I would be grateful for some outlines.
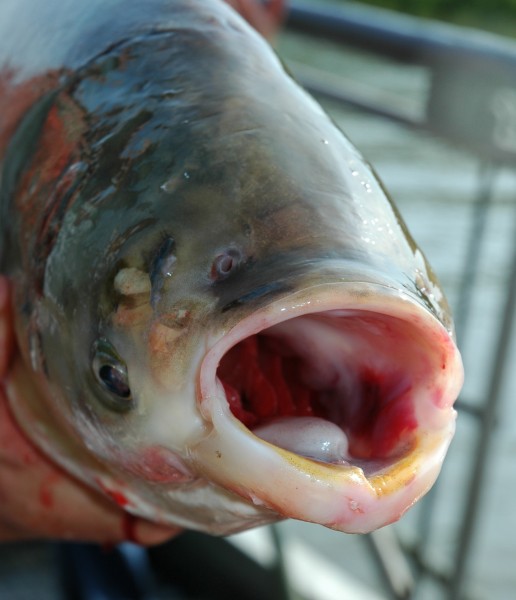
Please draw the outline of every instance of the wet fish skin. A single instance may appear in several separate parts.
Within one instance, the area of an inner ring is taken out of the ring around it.
[[[25,380],[16,364],[8,384],[11,406],[26,433],[59,464],[137,515],[216,533],[228,533],[287,516],[318,522],[343,531],[367,531],[397,519],[432,484],[453,433],[455,414],[452,407],[463,378],[447,303],[432,272],[368,164],[319,107],[286,73],[265,42],[226,6],[214,0],[148,2],[143,15],[140,3],[110,0],[99,13],[97,3],[46,3],[25,19],[45,18],[53,28],[26,39],[7,40],[0,52],[0,108],[7,116],[0,130],[1,187],[1,269],[15,281],[18,339],[25,361],[33,366],[34,380]],[[280,431],[276,413],[265,424],[275,443],[254,435],[232,415],[216,373],[226,353],[242,339],[256,333],[281,344],[280,361],[290,352],[299,358],[303,372],[338,403],[344,441],[316,420],[309,422],[311,457],[291,427]],[[373,395],[390,397],[364,418],[359,405]],[[10,0],[0,10],[3,27],[20,13]],[[349,445],[352,454],[329,464],[325,457]],[[317,436],[325,446],[317,455]]]

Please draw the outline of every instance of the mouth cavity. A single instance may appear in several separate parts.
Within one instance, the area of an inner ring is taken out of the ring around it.
[[[429,401],[429,391],[435,369],[436,351],[422,333],[421,327],[408,320],[385,314],[354,310],[332,310],[293,317],[242,339],[227,351],[220,361],[217,376],[223,387],[232,415],[258,437],[278,447],[322,463],[359,466],[368,475],[410,453],[417,444],[418,420],[418,403],[438,403],[441,395],[435,385]]]

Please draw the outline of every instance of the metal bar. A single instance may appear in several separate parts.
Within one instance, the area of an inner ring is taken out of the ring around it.
[[[463,349],[465,345],[466,328],[471,312],[471,303],[473,296],[473,290],[476,283],[481,254],[485,239],[487,216],[491,203],[494,181],[497,169],[492,163],[484,163],[480,164],[478,194],[472,209],[471,219],[473,223],[467,243],[457,303],[454,311],[458,346]]]
[[[382,94],[375,90],[370,90],[369,95],[359,88],[356,83],[340,78],[338,84],[329,74],[322,74],[315,69],[298,63],[289,62],[289,67],[299,82],[313,94],[321,98],[349,106],[377,116],[390,119],[405,127],[417,129],[426,129],[425,123],[410,116],[408,112],[389,108],[389,104],[397,102],[391,98],[382,98]],[[370,100],[374,93],[374,101]]]
[[[396,600],[410,600],[415,589],[416,585],[409,565],[394,529],[390,526],[382,529],[375,531],[365,537],[380,569],[384,580],[389,589],[390,595]]]
[[[491,164],[481,163],[479,173],[479,187],[471,218],[473,223],[466,246],[466,251],[459,290],[459,296],[455,313],[455,320],[459,347],[463,347],[467,323],[471,312],[471,302],[477,277],[481,254],[485,239],[487,216],[491,203],[496,168]],[[432,520],[440,485],[438,480],[422,501],[418,521],[419,557],[424,557],[430,538]],[[480,422],[485,418],[486,407],[475,407],[462,402],[457,402],[457,409],[462,412],[466,412]]]
[[[427,67],[431,73],[430,86],[422,116],[416,120],[387,104],[357,95],[353,88],[343,91],[320,81],[306,83],[317,93],[336,100],[343,99],[349,104],[360,106],[372,113],[387,117],[406,125],[426,130],[479,156],[512,166],[516,158],[516,43],[503,37],[404,16],[397,13],[376,8],[354,8],[346,4],[343,8],[307,7],[294,4],[287,22],[291,29],[325,40],[332,40],[347,48],[351,47],[366,51],[379,57]]]
[[[276,551],[276,558],[275,563],[272,568],[281,587],[284,600],[301,600],[300,596],[295,591],[290,584],[288,573],[285,565],[283,543],[277,524],[274,524],[269,527],[270,534]]]
[[[469,65],[473,62],[478,66],[494,65],[498,68],[502,65],[507,68],[516,70],[516,44],[510,40],[494,35],[469,30],[467,35],[459,28],[452,26],[408,16],[382,9],[346,5],[345,9],[333,7],[309,7],[292,1],[287,21],[287,25],[290,29],[359,48],[389,58],[408,63],[432,66],[452,61],[456,63],[466,61]]]
[[[413,561],[416,567],[419,572],[424,572],[427,576],[431,577],[434,582],[439,584],[443,588],[449,588],[452,577],[451,573],[453,567],[449,570],[443,570],[431,564],[421,556],[420,550],[418,544],[409,544],[403,543],[402,547],[406,553]],[[478,600],[477,595],[462,594],[462,600]]]
[[[460,397],[455,403],[455,407],[460,415],[466,415],[474,418],[481,421],[484,417],[485,409],[483,406],[478,406],[467,401]]]
[[[486,408],[481,426],[479,441],[476,448],[466,500],[466,505],[455,560],[455,570],[448,597],[451,600],[456,600],[461,597],[465,576],[474,538],[489,455],[491,435],[497,414],[507,362],[507,358],[515,317],[516,295],[516,203],[514,227],[511,270],[508,282],[507,294],[499,331],[497,347],[494,356],[487,396]]]

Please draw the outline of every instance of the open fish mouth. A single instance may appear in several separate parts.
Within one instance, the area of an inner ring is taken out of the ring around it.
[[[359,284],[342,283],[316,286],[282,299],[238,324],[209,350],[201,368],[201,408],[204,417],[213,423],[212,433],[194,451],[209,477],[257,505],[269,508],[282,516],[317,522],[347,532],[366,532],[398,519],[434,482],[454,432],[456,414],[452,407],[462,382],[462,363],[450,333],[430,312],[411,297],[392,288],[369,283]]]

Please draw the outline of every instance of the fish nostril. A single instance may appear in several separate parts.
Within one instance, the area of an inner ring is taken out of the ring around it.
[[[223,254],[216,258],[213,265],[212,270],[212,275],[215,275],[215,277],[220,278],[226,277],[232,272],[235,267],[235,257],[228,254]]]
[[[242,253],[239,249],[231,247],[225,250],[216,256],[212,264],[210,276],[213,281],[220,281],[227,278],[236,270],[237,270],[242,263],[243,258]]]

